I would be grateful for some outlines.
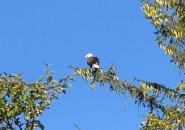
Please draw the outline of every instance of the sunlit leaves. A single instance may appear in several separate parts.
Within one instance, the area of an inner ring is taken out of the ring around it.
[[[75,71],[77,75],[81,75],[82,71],[81,68],[76,68]]]
[[[149,82],[135,78],[135,82],[136,81],[140,83],[139,87],[131,83],[124,81],[119,80],[118,76],[117,76],[115,67],[111,66],[108,70],[109,71],[104,71],[101,69],[94,71],[96,70],[91,70],[91,68],[87,68],[73,67],[77,76],[81,76],[84,79],[89,82],[90,86],[90,87],[94,89],[96,84],[102,85],[104,86],[105,84],[109,86],[111,91],[115,91],[120,93],[124,95],[128,95],[138,104],[150,109],[148,110],[150,110],[148,114],[146,114],[146,122],[142,125],[141,129],[143,130],[154,129],[177,129],[184,126],[179,125],[179,123],[185,125],[184,123],[185,119],[185,100],[184,102],[185,96],[185,85],[183,81],[180,82],[176,88],[177,89],[171,89],[167,86],[156,83]],[[177,50],[171,44],[164,46],[163,47],[161,43],[161,48],[163,48],[168,55],[173,55]]]
[[[75,71],[77,75],[81,75],[83,78],[89,80],[87,79],[91,78],[92,74],[91,76],[92,72],[92,69],[90,68],[80,69],[82,68],[79,67],[75,68]]]
[[[22,80],[21,75],[11,75],[5,74],[0,76],[0,105],[4,107],[0,107],[0,127],[4,128],[8,128],[13,127],[18,129],[25,128],[31,130],[37,128],[44,129],[44,126],[39,122],[38,117],[47,109],[48,109],[53,99],[57,99],[59,93],[66,94],[66,90],[64,89],[71,87],[70,81],[74,81],[74,77],[81,77],[89,83],[90,87],[94,90],[96,85],[104,86],[108,85],[110,87],[110,91],[118,92],[118,93],[129,96],[138,104],[150,109],[149,114],[146,114],[146,122],[142,125],[142,129],[148,130],[149,129],[175,129],[179,127],[179,123],[184,125],[185,119],[185,100],[184,102],[185,94],[185,85],[183,81],[180,82],[175,89],[171,89],[163,85],[156,83],[149,82],[135,78],[135,80],[141,84],[137,86],[133,84],[126,81],[121,81],[118,77],[115,67],[113,65],[106,71],[100,68],[95,70],[90,68],[71,67],[74,71],[74,73],[63,78],[58,81],[54,80],[52,73],[47,68],[46,73],[47,71],[45,81],[43,78],[39,78],[36,82],[29,84]],[[162,45],[161,43],[161,48],[165,50],[169,55],[173,55],[177,50],[171,44],[167,45]],[[170,102],[170,104],[167,103]]]
[[[176,88],[177,89],[170,89],[162,85],[156,83],[152,83],[140,80],[141,82],[141,87],[145,93],[152,95],[155,95],[156,98],[154,99],[157,101],[163,106],[160,113],[154,113],[147,115],[147,120],[144,124],[144,126],[142,123],[142,129],[146,130],[151,129],[183,129],[183,128],[185,124],[185,116],[184,118],[185,107],[184,103],[185,103],[184,99],[185,97],[185,85],[183,81],[180,82]],[[168,101],[169,101],[169,104],[165,105]]]
[[[166,45],[160,44],[160,48],[162,48],[166,54],[170,55],[174,55],[174,54],[177,50],[174,46],[170,44],[168,45]]]
[[[180,130],[183,129],[184,125],[185,125],[185,121],[184,112],[180,112],[182,111],[177,107],[165,107],[164,110],[164,114],[162,118],[161,118],[157,115],[155,113],[151,113],[145,116],[147,117],[146,123],[142,123],[145,125],[142,125],[142,130],[155,129],[176,129]]]
[[[146,17],[151,18],[155,18],[156,16],[156,15],[160,14],[161,10],[162,9],[157,6],[153,6],[155,5],[148,3],[144,3],[146,4],[143,4],[142,8],[145,13]]]
[[[101,85],[99,86],[104,86],[105,83],[107,83],[111,86],[109,87],[113,86],[117,86],[118,88],[118,85],[121,86],[121,84],[118,79],[118,76],[116,75],[115,68],[116,67],[112,66],[110,67],[108,72],[103,72],[103,70],[101,69],[94,70],[90,68],[86,68],[82,69],[83,68],[77,67],[75,69],[76,75],[79,75],[80,76],[87,81],[90,81],[90,87],[93,89],[95,89],[95,83],[97,82]]]
[[[164,20],[160,17],[158,17],[153,20],[153,24],[156,26],[161,26],[163,21]]]
[[[47,109],[48,109],[53,99],[58,99],[58,93],[67,94],[65,89],[71,87],[70,81],[74,81],[74,76],[80,76],[84,79],[89,82],[92,89],[95,89],[95,84],[98,83],[102,86],[106,84],[110,84],[110,90],[114,91],[118,91],[124,93],[125,89],[121,81],[119,81],[118,77],[115,70],[115,66],[111,66],[107,72],[103,72],[103,69],[94,70],[90,68],[85,68],[83,69],[79,67],[74,68],[75,72],[71,75],[69,75],[59,80],[59,82],[54,79],[52,74],[54,73],[49,70],[49,65],[45,65],[48,67],[45,72],[46,76],[45,81],[44,78],[39,78],[36,82],[32,83],[27,83],[22,79],[21,75],[11,75],[5,74],[0,76],[0,105],[4,106],[0,108],[0,127],[3,128],[21,129],[24,128],[30,130],[34,130],[32,129],[39,128],[44,129],[44,127],[41,123],[37,118],[39,116]]]
[[[185,93],[185,83],[182,81],[181,81],[176,88],[176,91],[184,91]]]
[[[45,82],[43,78],[39,78],[36,82],[32,83],[26,83],[22,78],[20,74],[16,75],[10,75],[6,73],[5,74],[1,74],[0,79],[0,128],[13,129],[18,129],[22,130],[24,128],[30,130],[32,130],[36,128],[44,129],[44,127],[38,119],[37,121],[37,117],[41,115],[46,109],[48,109],[53,99],[57,99],[58,97],[58,93],[61,93],[66,94],[66,92],[65,88],[71,87],[70,86],[68,82],[69,81],[73,80],[71,76],[68,76],[60,80],[60,82],[54,80],[52,74],[54,73],[49,71],[49,66],[47,66],[46,73],[46,78]]]
[[[185,68],[185,58],[184,54],[185,50],[185,8],[185,1],[183,0],[154,0],[156,1],[148,0],[142,0],[142,9],[147,19],[150,19],[152,24],[154,25],[157,30],[155,33],[157,36],[156,40],[160,47],[164,50],[166,54],[172,57],[172,61],[177,65],[179,66],[179,69],[183,71]]]
[[[172,129],[176,128],[174,124],[172,123],[171,122],[171,121],[166,120],[162,120],[157,117],[154,113],[152,113],[148,115],[147,118],[147,122],[146,129],[153,129],[151,130],[156,129]]]

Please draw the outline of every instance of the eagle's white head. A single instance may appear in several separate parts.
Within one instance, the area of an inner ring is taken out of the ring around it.
[[[89,54],[86,54],[85,58],[89,58],[94,56],[93,55],[92,53],[87,53]]]

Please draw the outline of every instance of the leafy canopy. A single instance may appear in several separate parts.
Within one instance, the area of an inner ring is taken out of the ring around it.
[[[172,58],[171,62],[173,62],[178,65],[182,72],[185,68],[185,12],[185,0],[142,0],[142,9],[146,17],[146,19],[149,19],[156,29],[157,30],[155,33],[157,36],[156,40],[159,45],[159,47],[163,49],[167,55],[171,56]]]
[[[23,130],[21,129],[32,130],[36,128],[44,129],[44,125],[39,121],[37,117],[41,115],[43,111],[44,111],[49,108],[49,106],[51,103],[53,99],[57,99],[58,98],[57,93],[62,93],[66,94],[65,88],[69,87],[69,84],[67,84],[67,80],[71,80],[70,77],[66,77],[61,80],[58,82],[54,80],[53,81],[52,72],[49,71],[49,67],[47,64],[47,70],[45,71],[46,75],[46,82],[45,80],[44,82],[42,78],[39,78],[36,82],[32,83],[27,83],[22,79],[21,74],[17,75],[15,75],[4,73],[0,75],[0,125],[0,129],[5,130],[9,129],[11,130],[18,129]]]

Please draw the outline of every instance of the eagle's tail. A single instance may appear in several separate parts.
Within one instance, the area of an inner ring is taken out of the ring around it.
[[[95,79],[97,76],[96,74],[97,72],[100,68],[101,67],[97,64],[93,64],[92,69],[93,67],[93,71],[92,74]]]
[[[97,64],[93,64],[93,68],[95,69],[99,69],[101,67]]]

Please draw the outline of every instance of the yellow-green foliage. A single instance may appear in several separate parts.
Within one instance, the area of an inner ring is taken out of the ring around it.
[[[156,1],[150,0],[143,0],[142,3],[142,9],[146,17],[146,18],[151,20],[151,22],[157,30],[155,33],[157,36],[156,40],[160,47],[161,48],[163,49],[166,54],[172,57],[171,61],[178,65],[182,72],[185,68],[185,12],[185,1],[183,0],[154,0]]]
[[[36,118],[41,115],[43,111],[44,111],[49,108],[50,104],[51,103],[53,99],[57,99],[58,98],[57,93],[66,93],[64,89],[68,87],[70,85],[66,82],[72,79],[68,75],[67,77],[60,80],[60,83],[54,80],[51,74],[47,69],[46,72],[46,80],[44,83],[43,79],[38,79],[36,82],[32,83],[27,83],[22,79],[21,75],[10,75],[5,73],[0,75],[0,129],[4,129],[11,130],[18,129],[22,130],[23,128],[28,130],[32,130],[39,127],[40,129],[44,129],[44,125]]]

